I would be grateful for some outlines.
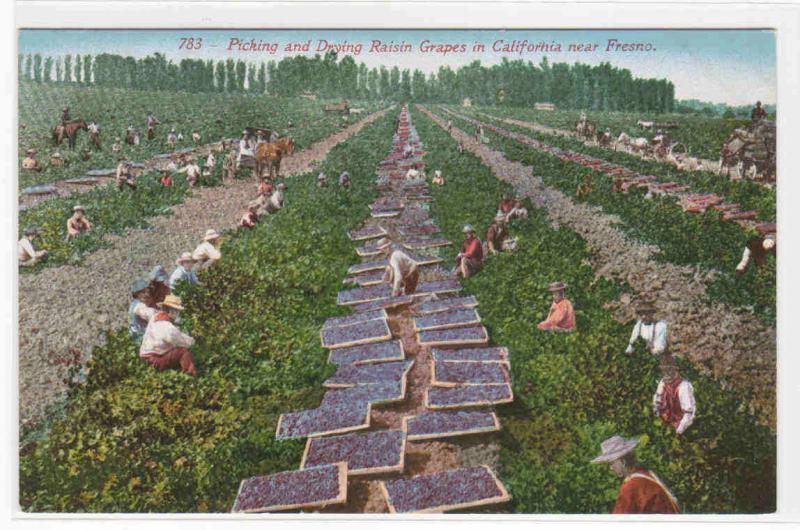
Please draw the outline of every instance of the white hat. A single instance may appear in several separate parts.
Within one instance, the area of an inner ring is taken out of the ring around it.
[[[390,245],[391,247],[392,242],[389,238],[383,237],[377,241],[376,248],[380,250],[387,249]]]
[[[463,233],[474,233],[475,231],[471,225],[467,224],[463,226]]]
[[[212,229],[208,229],[205,234],[204,239],[204,241],[209,241],[221,237],[219,233],[216,230]]]
[[[591,463],[602,463],[614,461],[633,451],[639,442],[639,438],[625,439],[617,434],[601,442],[601,454],[592,460]]]
[[[73,212],[81,211],[85,212],[85,207],[81,205],[75,205],[73,208]]]
[[[770,250],[775,246],[776,242],[774,238],[775,237],[765,237],[765,238],[763,242],[763,248],[766,250]]]
[[[190,252],[183,252],[180,257],[176,260],[176,265],[180,265],[185,262],[193,262],[197,261],[195,260]]]

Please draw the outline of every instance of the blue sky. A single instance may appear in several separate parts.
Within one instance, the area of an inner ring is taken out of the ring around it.
[[[676,97],[684,99],[692,98],[735,105],[749,104],[759,99],[765,103],[775,103],[777,86],[775,33],[767,30],[446,30],[251,30],[244,29],[206,30],[171,30],[20,30],[19,53],[40,53],[48,55],[114,53],[139,57],[158,51],[173,59],[188,57],[208,59],[232,58],[254,61],[277,59],[302,52],[286,53],[283,49],[288,42],[312,42],[308,55],[313,55],[321,40],[337,44],[362,44],[361,53],[353,56],[357,62],[365,62],[369,67],[383,65],[434,71],[445,63],[455,68],[477,59],[486,64],[499,63],[503,57],[538,62],[546,55],[551,62],[598,64],[606,61],[616,66],[630,69],[635,76],[668,78],[676,85]],[[561,45],[561,51],[509,53],[491,51],[494,43],[501,40],[509,44],[514,40]],[[231,39],[278,44],[276,53],[229,50]],[[420,45],[425,39],[435,44],[466,44],[466,53],[437,54],[420,52]],[[389,54],[368,53],[374,39],[387,43],[410,43],[413,52]],[[609,39],[627,43],[649,43],[653,50],[640,52],[606,51]],[[198,50],[180,50],[180,37],[201,37],[204,45]],[[572,43],[597,44],[594,52],[570,52],[567,46]],[[471,51],[474,43],[482,43],[487,49],[482,52]]]

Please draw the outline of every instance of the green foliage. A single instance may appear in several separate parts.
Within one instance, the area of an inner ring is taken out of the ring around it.
[[[350,190],[316,188],[314,173],[287,180],[287,207],[263,220],[255,229],[242,231],[223,242],[221,263],[201,275],[202,286],[181,285],[178,291],[187,309],[182,314],[183,328],[198,341],[192,349],[200,375],[193,379],[175,371],[157,372],[140,361],[136,348],[123,330],[109,334],[107,343],[93,353],[86,382],[72,389],[65,417],[54,424],[48,436],[25,447],[20,456],[20,503],[25,511],[110,512],[229,512],[241,479],[297,467],[304,443],[300,441],[276,441],[274,435],[279,413],[318,405],[322,390],[321,382],[333,372],[320,345],[319,329],[326,318],[343,312],[335,303],[343,275],[353,260],[346,231],[360,225],[377,193],[369,186],[377,164],[390,149],[393,120],[387,115],[332,151],[319,169],[333,175],[348,169],[354,185]]]
[[[546,185],[556,188],[575,199],[577,188],[587,174],[591,176],[592,191],[579,200],[601,206],[606,213],[619,215],[621,221],[619,228],[633,238],[659,247],[658,258],[679,265],[697,266],[707,271],[715,271],[716,279],[712,281],[708,291],[708,296],[734,306],[751,307],[765,323],[774,324],[776,316],[776,283],[775,260],[770,256],[765,266],[759,271],[748,270],[740,279],[735,279],[735,267],[739,261],[747,240],[751,236],[734,223],[722,221],[720,213],[711,210],[701,214],[685,212],[669,197],[654,197],[648,200],[640,190],[632,190],[626,194],[612,192],[613,178],[570,161],[563,161],[554,156],[493,133],[487,129],[486,133],[495,149],[501,150],[507,158],[533,167]],[[465,130],[471,130],[469,123],[459,118],[453,118],[453,123]]]
[[[636,456],[667,482],[687,513],[755,513],[775,511],[776,471],[776,437],[749,415],[740,399],[681,360],[681,374],[693,383],[699,410],[694,424],[681,437],[652,416],[651,401],[659,378],[656,360],[640,346],[631,357],[624,353],[632,324],[619,324],[604,307],[627,288],[594,277],[584,241],[567,228],[552,229],[544,213],[528,204],[530,220],[513,222],[511,235],[519,238],[519,250],[491,257],[482,271],[464,283],[466,291],[479,297],[481,317],[494,343],[509,347],[515,402],[498,410],[501,417],[501,474],[513,497],[512,511],[546,513],[609,513],[620,485],[606,467],[589,464],[601,441],[614,433],[643,436]],[[442,169],[447,185],[432,188],[432,213],[448,238],[458,240],[462,224],[471,222],[481,234],[491,220],[503,191],[513,191],[470,153],[458,154],[455,142],[419,112],[414,111],[414,122],[426,147],[425,163],[429,170]],[[568,296],[577,310],[577,333],[555,334],[538,331],[535,324],[545,318],[550,304],[547,285],[557,279],[569,284]],[[537,160],[537,174],[548,171],[546,161]]]

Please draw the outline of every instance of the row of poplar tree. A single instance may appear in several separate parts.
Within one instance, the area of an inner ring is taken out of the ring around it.
[[[43,57],[38,54],[19,56],[19,78],[35,82],[91,84],[96,86],[153,90],[180,90],[194,92],[233,92],[290,96],[312,93],[322,98],[346,98],[364,100],[418,101],[444,103],[460,103],[466,97],[474,103],[487,105],[530,106],[537,102],[552,102],[559,108],[574,109],[672,112],[675,104],[674,84],[665,79],[635,78],[629,70],[615,67],[608,62],[595,65],[558,63],[550,64],[546,58],[537,64],[530,61],[504,59],[501,63],[489,66],[476,61],[456,69],[444,65],[427,75],[419,70],[379,67],[370,68],[347,55],[339,59],[334,51],[324,55],[287,57],[282,60],[256,63],[233,59],[221,60],[184,59],[176,63],[159,53],[140,58],[110,54]]]

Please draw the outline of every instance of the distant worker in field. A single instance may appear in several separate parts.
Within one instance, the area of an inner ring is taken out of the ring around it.
[[[36,150],[32,149],[28,149],[26,152],[26,156],[22,162],[22,169],[28,171],[33,171],[40,172],[43,168],[35,158]]]
[[[512,200],[510,194],[506,192],[503,195],[501,200],[498,205],[498,212],[499,212],[505,215],[509,214],[513,210],[514,206],[514,200]]]
[[[755,106],[751,112],[751,120],[752,124],[756,124],[760,122],[768,116],[767,112],[762,106],[761,102],[757,101]]]
[[[100,130],[100,126],[93,121],[87,126],[87,130],[90,136],[90,144],[94,146],[97,150],[101,149],[100,136],[99,138]]]
[[[675,429],[676,433],[680,435],[693,423],[696,413],[696,407],[693,387],[690,382],[681,377],[675,360],[670,356],[666,356],[661,359],[659,368],[663,377],[657,387],[653,400],[653,412],[656,417],[660,417],[662,421]]]
[[[318,174],[317,181],[317,187],[319,188],[323,188],[327,187],[327,178],[326,174],[322,172]]]
[[[768,231],[760,235],[749,238],[744,249],[741,260],[736,267],[736,273],[737,277],[743,274],[750,262],[751,258],[755,261],[755,265],[759,268],[763,266],[768,255],[776,255],[776,233],[773,231]]]
[[[547,318],[542,322],[538,324],[538,329],[547,331],[570,332],[576,330],[576,324],[575,313],[572,304],[565,296],[565,292],[567,285],[559,281],[550,284],[548,291],[553,295],[553,302],[550,308]]]
[[[237,166],[241,166],[241,160],[243,156],[250,157],[254,157],[254,147],[251,143],[250,136],[246,130],[242,132],[242,136],[239,142],[239,146],[237,158]]]
[[[351,182],[349,172],[345,171],[340,174],[339,179],[339,186],[343,188],[350,188]]]
[[[446,130],[448,134],[451,134],[452,132],[453,127],[452,120],[448,120],[446,124]]]
[[[586,173],[583,177],[582,182],[578,186],[576,191],[576,195],[578,199],[583,199],[587,197],[592,190],[592,181],[590,173]]]
[[[119,162],[116,171],[116,184],[118,189],[122,190],[125,185],[135,190],[136,186],[135,179],[132,173],[132,169],[130,163],[125,155],[121,155],[119,158]]]
[[[193,131],[191,136],[194,144],[199,144],[201,140],[201,135],[199,131]]]
[[[273,191],[273,182],[262,177],[261,176],[259,185],[257,189],[257,197],[264,197],[269,198]]]
[[[70,109],[69,106],[67,106],[62,108],[62,112],[60,120],[62,126],[64,126],[69,122],[71,121]]]
[[[491,254],[496,255],[500,252],[513,250],[516,246],[516,239],[510,239],[506,225],[506,216],[498,212],[493,222],[488,227],[486,235],[486,241],[488,250]]]
[[[393,245],[390,239],[386,238],[381,238],[377,244],[378,249],[382,251],[389,261],[384,273],[383,282],[392,286],[392,296],[409,295],[415,293],[419,279],[419,268],[417,263],[407,253]]]
[[[612,188],[612,192],[615,193],[622,193],[624,192],[623,181],[622,176],[618,174],[614,176],[614,178]]]
[[[276,190],[270,195],[269,200],[265,203],[264,207],[267,213],[271,214],[275,213],[284,207],[285,197],[285,191],[286,187],[284,183],[280,183],[276,186]]]
[[[79,158],[83,161],[88,161],[90,160],[92,155],[90,150],[88,148],[84,148],[80,151]]]
[[[434,170],[434,175],[432,179],[432,184],[439,186],[443,186],[445,183],[441,170]]]
[[[148,111],[146,123],[147,127],[147,140],[152,141],[155,137],[155,130],[156,126],[160,123],[153,115],[152,111]]]
[[[115,137],[115,141],[112,145],[112,151],[113,153],[117,153],[121,152],[122,147],[120,142],[120,138],[119,137]]]
[[[132,124],[127,127],[125,137],[125,143],[129,145],[134,145],[135,143],[135,131],[133,126]]]
[[[247,209],[240,219],[239,226],[245,228],[254,228],[258,222],[259,218],[257,212],[260,206],[258,202],[253,202],[249,204]]]
[[[163,187],[171,187],[173,184],[170,168],[165,168],[161,170],[161,175],[160,182]]]
[[[607,463],[614,474],[623,480],[612,514],[679,514],[680,510],[676,498],[656,474],[639,466],[635,458],[634,450],[640,441],[636,438],[626,440],[617,434],[601,442],[601,454],[592,460],[591,464]]]
[[[523,205],[521,200],[518,199],[514,201],[514,206],[511,211],[506,214],[506,222],[509,222],[515,219],[525,220],[528,219],[528,210]]]
[[[227,153],[223,159],[222,168],[222,181],[231,180],[235,179],[236,169],[236,158],[235,154],[232,150]]]
[[[60,152],[56,151],[51,156],[49,162],[49,166],[57,168],[60,168],[64,166],[64,161],[63,157]]]
[[[145,280],[141,279],[136,281],[131,289],[132,300],[129,306],[128,314],[129,320],[129,335],[139,344],[140,344],[149,323],[156,314],[157,310],[149,305],[149,283]]]
[[[213,152],[210,152],[208,156],[204,165],[203,172],[206,176],[212,176],[215,168],[216,162]]]
[[[27,267],[34,266],[44,259],[49,254],[47,250],[36,251],[33,246],[33,242],[39,234],[37,227],[29,227],[24,230],[23,236],[18,242],[17,248],[18,250],[18,261],[20,266]]]
[[[221,235],[213,229],[206,230],[206,232],[202,243],[193,251],[192,256],[196,261],[201,269],[209,268],[221,259],[221,255],[219,246]]]
[[[476,235],[475,231],[471,225],[468,224],[464,226],[462,231],[465,235],[465,239],[462,245],[461,251],[456,258],[456,276],[460,276],[464,278],[468,278],[474,275],[481,269],[483,262],[483,250],[481,241]]]
[[[198,180],[201,176],[201,170],[194,157],[189,157],[185,166],[177,171],[180,173],[186,173],[186,179],[190,186],[195,186]]]
[[[180,298],[170,294],[160,305],[160,309],[153,317],[145,330],[140,349],[140,359],[161,371],[169,368],[178,367],[185,373],[191,376],[197,375],[193,357],[189,349],[194,343],[194,339],[187,334],[183,333],[175,326],[174,322],[180,311],[184,309]]]
[[[174,149],[177,145],[178,141],[178,137],[176,132],[174,128],[172,128],[168,134],[167,137],[167,143],[169,147]]]
[[[667,354],[668,342],[668,326],[666,321],[655,319],[656,309],[653,303],[649,301],[640,301],[637,305],[636,310],[638,319],[633,329],[626,352],[628,354],[632,354],[634,350],[634,346],[637,340],[642,339],[646,344],[648,349],[652,355],[661,356]]]
[[[409,168],[404,177],[408,180],[415,180],[421,178],[421,173],[417,167],[413,167]]]
[[[184,252],[176,261],[177,267],[170,276],[169,281],[169,286],[171,290],[174,290],[179,282],[185,282],[196,285],[200,283],[193,268],[196,262],[190,252]]]
[[[157,307],[157,304],[164,300],[171,292],[170,283],[170,276],[162,265],[157,265],[148,273],[149,287],[149,303],[151,307]]]
[[[91,229],[91,224],[85,213],[85,208],[80,205],[75,205],[73,208],[73,215],[67,220],[67,240],[72,241],[78,236],[87,232]]]

